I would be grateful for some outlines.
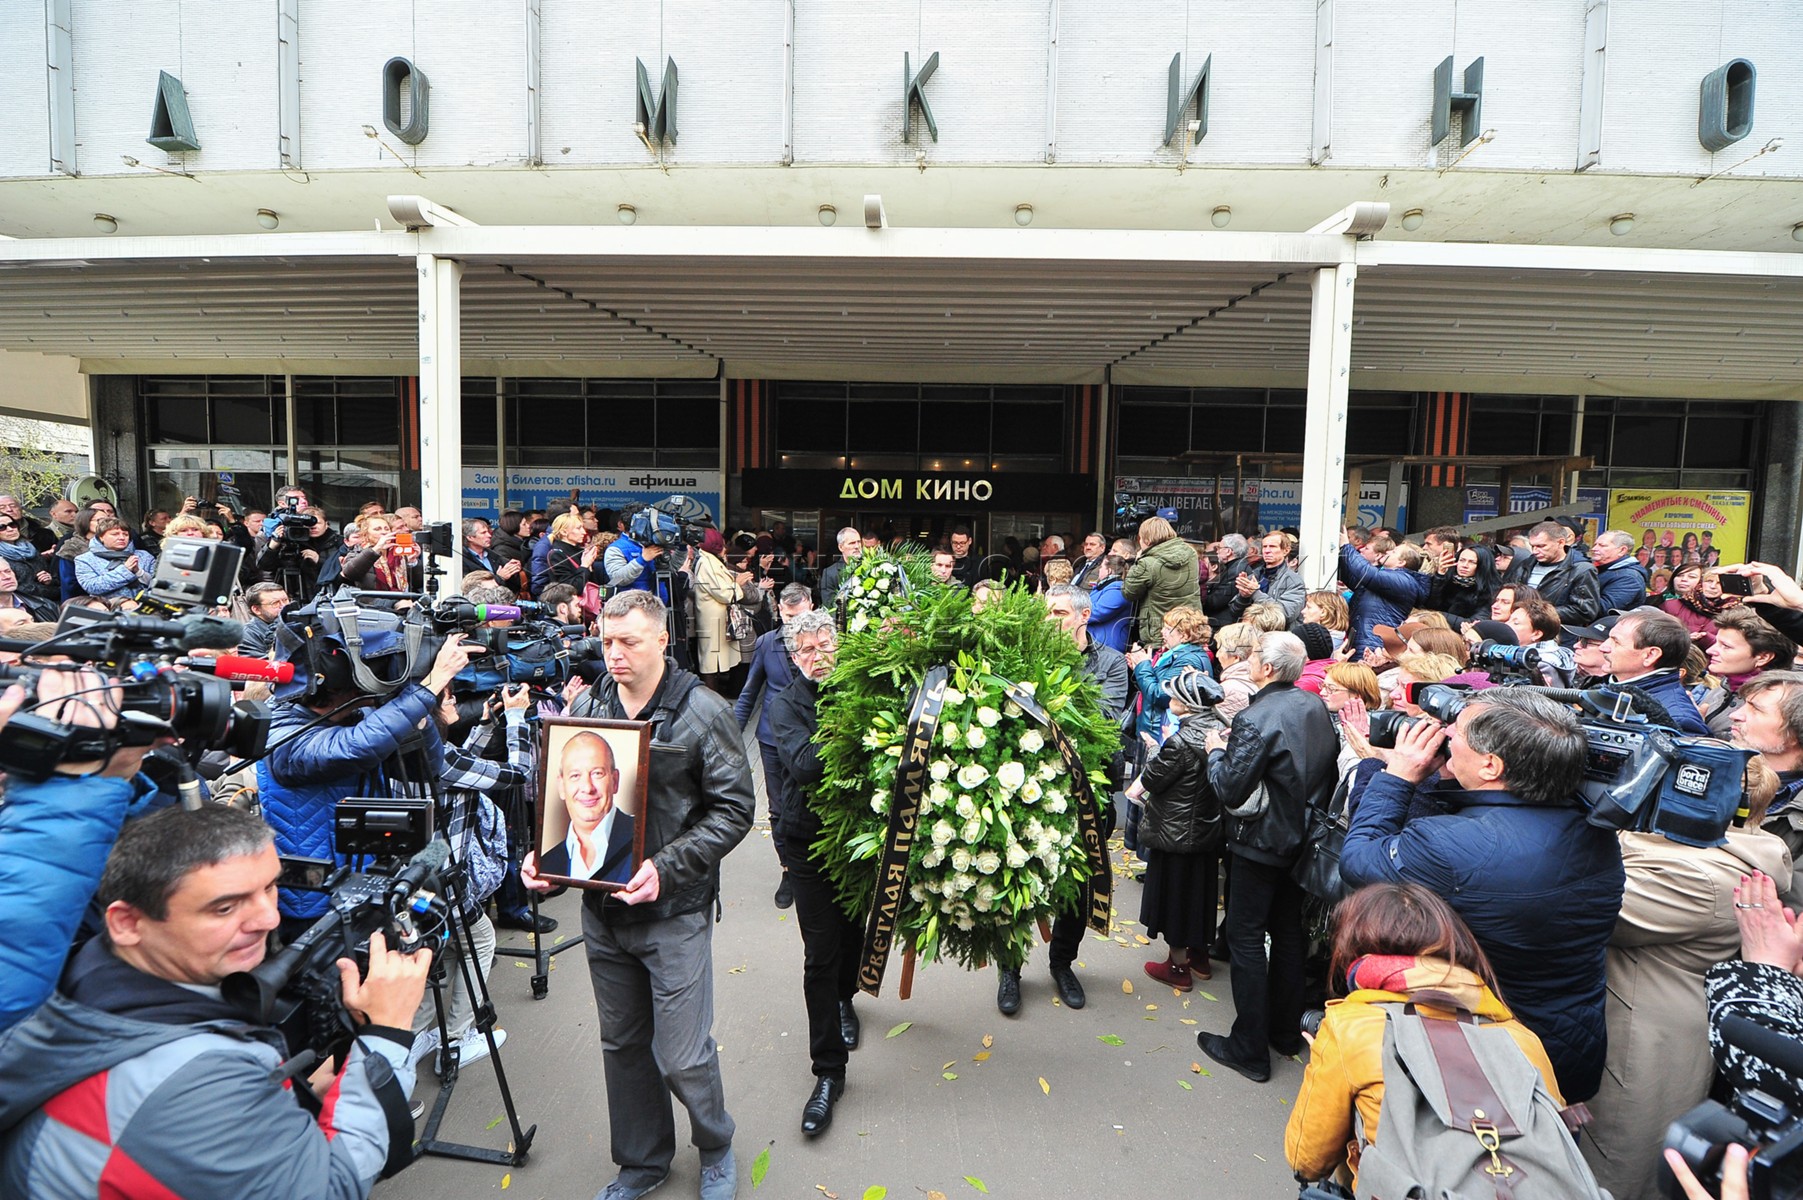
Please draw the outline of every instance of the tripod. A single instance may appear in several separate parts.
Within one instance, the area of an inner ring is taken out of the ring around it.
[[[459,1047],[450,1037],[445,990],[445,953],[435,957],[428,977],[434,1000],[440,1044],[437,1053],[440,1071],[440,1088],[417,1144],[418,1153],[519,1167],[526,1162],[536,1131],[536,1125],[522,1129],[494,1035],[496,1016],[486,979],[471,961],[475,945],[463,913],[456,861],[454,855],[442,883],[447,912],[447,953],[456,958],[464,987],[476,1001],[474,1026],[485,1037],[511,1134],[510,1149],[502,1151],[442,1140],[437,1135],[459,1078]]]
[[[536,1001],[548,997],[550,961],[554,956],[583,944],[581,936],[567,938],[555,943],[548,943],[539,928],[540,893],[526,889],[530,926],[531,945],[529,949],[497,946],[496,955],[533,960],[534,972],[530,978],[531,995]],[[529,831],[518,855],[510,854],[510,859],[516,861],[533,842],[530,832],[533,828],[530,797],[520,796],[516,790],[514,803],[508,807],[510,841],[515,831],[522,829]]]

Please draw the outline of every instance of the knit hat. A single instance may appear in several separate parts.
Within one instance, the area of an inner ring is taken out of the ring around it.
[[[1518,645],[1519,641],[1514,629],[1505,622],[1490,620],[1481,620],[1473,623],[1473,627],[1482,640],[1493,641],[1503,645],[1512,646]]]
[[[1224,697],[1224,692],[1219,683],[1205,672],[1192,668],[1163,683],[1163,689],[1167,696],[1180,702],[1191,712],[1198,712],[1219,703]]]
[[[1333,653],[1333,645],[1330,631],[1320,623],[1304,622],[1295,626],[1293,632],[1302,640],[1308,662],[1330,658]]]

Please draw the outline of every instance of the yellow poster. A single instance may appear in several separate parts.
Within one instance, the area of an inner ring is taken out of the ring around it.
[[[1636,538],[1639,560],[1651,569],[1674,568],[1682,564],[1733,565],[1745,561],[1749,530],[1751,495],[1749,491],[1647,490],[1613,489],[1610,494],[1609,528],[1626,531]]]

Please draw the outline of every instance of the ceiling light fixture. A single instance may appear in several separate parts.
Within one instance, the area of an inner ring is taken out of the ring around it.
[[[279,226],[279,215],[273,210],[266,208],[261,208],[256,211],[255,218],[258,225],[266,230],[276,230]]]
[[[628,203],[622,203],[617,206],[617,216],[620,223],[629,226],[635,224],[637,217],[636,207]]]
[[[94,213],[92,219],[94,224],[101,233],[110,234],[116,231],[118,227],[118,223],[115,217],[104,213]]]
[[[830,204],[821,204],[817,211],[818,220],[822,226],[830,227],[836,224],[837,214],[835,205]]]
[[[1211,225],[1218,229],[1225,229],[1231,224],[1232,216],[1231,206],[1221,205],[1213,209],[1210,216]]]
[[[1018,226],[1025,227],[1032,223],[1034,216],[1034,211],[1032,205],[1027,203],[1023,203],[1016,206],[1014,210],[1014,221]]]
[[[1615,236],[1620,237],[1628,235],[1634,229],[1636,219],[1634,213],[1624,213],[1613,217],[1609,223],[1609,231]]]
[[[1401,227],[1406,231],[1413,232],[1419,230],[1424,222],[1424,211],[1419,208],[1412,208],[1403,214],[1400,221]]]

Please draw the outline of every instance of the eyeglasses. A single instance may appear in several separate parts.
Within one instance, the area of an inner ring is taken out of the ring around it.
[[[16,523],[7,521],[9,522],[0,522],[0,531],[2,531],[19,528]]]
[[[793,657],[799,660],[816,658],[824,654],[833,652],[837,647],[830,644],[815,646],[798,646],[792,651]]]
[[[1330,694],[1344,694],[1347,690],[1339,685],[1330,681],[1323,681],[1320,685],[1319,690],[1319,694],[1324,697]]]

